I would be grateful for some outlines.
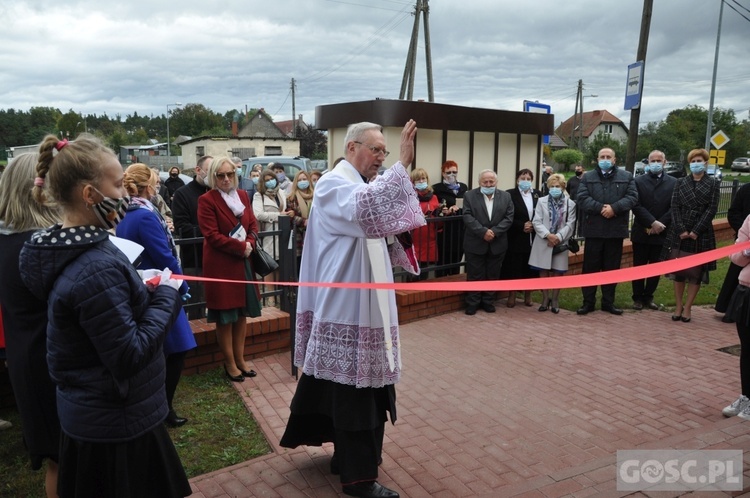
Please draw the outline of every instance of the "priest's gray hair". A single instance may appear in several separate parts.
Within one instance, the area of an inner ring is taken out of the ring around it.
[[[369,122],[359,122],[361,123],[356,123],[349,126],[344,140],[344,151],[346,152],[348,143],[354,141],[360,141],[366,133],[372,130],[382,132],[382,126]]]

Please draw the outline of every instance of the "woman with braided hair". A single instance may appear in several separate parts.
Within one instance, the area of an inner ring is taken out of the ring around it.
[[[123,170],[114,153],[93,136],[85,134],[72,143],[48,134],[40,146],[33,193],[38,203],[55,202],[60,208],[62,223],[34,233],[21,251],[19,265],[23,282],[37,298],[47,303],[47,360],[52,381],[56,384],[57,407],[62,431],[59,456],[58,493],[60,497],[180,497],[190,495],[191,489],[178,455],[163,423],[169,411],[165,391],[165,363],[162,346],[168,331],[182,311],[179,289],[182,282],[163,273],[155,284],[146,285],[124,253],[110,240],[109,233],[123,219],[130,201],[123,184]]]

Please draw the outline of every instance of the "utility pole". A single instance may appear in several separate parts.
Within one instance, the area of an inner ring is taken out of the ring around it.
[[[644,0],[640,36],[636,59],[638,61],[643,61],[643,72],[641,75],[642,88],[645,88],[645,81],[646,59],[648,42],[653,6],[653,0]],[[639,128],[640,111],[643,99],[641,94],[641,103],[636,107],[631,110],[631,115],[625,163],[625,168],[632,173],[633,166],[635,162],[635,158]]]
[[[425,32],[425,50],[428,92],[428,102],[434,102],[434,96],[432,72],[431,52],[431,48],[429,26],[429,11],[428,0],[416,0],[415,9],[415,18],[408,52],[402,82],[399,99],[413,100],[413,94],[419,32],[420,17],[424,18]]]
[[[297,134],[296,115],[295,89],[296,86],[294,77],[291,80],[292,108],[292,124],[293,128],[292,133],[292,138],[296,138]]]
[[[712,134],[712,125],[716,80],[718,63],[721,28],[723,12],[724,0],[721,0],[720,12],[718,25],[714,64],[710,97],[710,101],[707,119],[707,127],[705,143],[705,149],[710,152],[710,141]]]

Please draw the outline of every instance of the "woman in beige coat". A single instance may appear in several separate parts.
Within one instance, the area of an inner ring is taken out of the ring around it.
[[[533,268],[539,270],[540,277],[549,277],[557,275],[563,275],[568,269],[568,259],[569,255],[567,250],[554,254],[554,247],[566,243],[573,236],[576,219],[576,204],[565,193],[566,181],[562,174],[552,174],[546,182],[549,194],[539,199],[532,222],[535,234],[529,259],[529,265]],[[544,289],[542,293],[542,303],[538,310],[543,312],[550,308],[553,313],[559,313],[559,295],[560,289]]]
[[[258,190],[253,197],[252,203],[253,211],[259,223],[261,232],[278,230],[278,219],[280,215],[294,216],[294,212],[287,209],[286,193],[279,187],[276,175],[270,170],[266,169],[262,172],[257,186]],[[270,254],[278,261],[279,257],[279,239],[278,235],[262,237],[262,246],[265,251]],[[265,282],[276,282],[276,271],[263,278]],[[275,298],[268,299],[268,305],[275,306]]]

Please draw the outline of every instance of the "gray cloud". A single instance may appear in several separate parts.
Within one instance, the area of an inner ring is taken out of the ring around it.
[[[32,106],[51,106],[96,114],[163,114],[169,102],[199,102],[221,113],[231,108],[262,107],[279,119],[291,118],[290,79],[297,80],[296,110],[312,122],[316,105],[358,100],[398,97],[413,22],[411,1],[385,0],[375,3],[362,0],[301,0],[200,2],[191,0],[179,3],[135,0],[108,5],[92,1],[67,2],[64,7],[48,1],[18,1],[0,11],[6,22],[1,35],[0,63],[6,70],[0,76],[0,107],[26,109]],[[434,0],[429,4],[435,96],[439,103],[520,110],[524,99],[550,103],[558,123],[573,113],[577,81],[583,79],[586,93],[585,110],[607,109],[628,123],[630,114],[623,109],[627,65],[635,61],[640,25],[642,2],[475,0]],[[692,104],[708,107],[718,16],[719,2],[696,0],[660,0],[655,2],[650,35],[641,123],[663,119],[670,110]],[[750,76],[748,21],[725,7],[715,106],[734,109],[744,119],[750,102],[746,84]],[[423,44],[421,36],[414,97],[427,98]]]

